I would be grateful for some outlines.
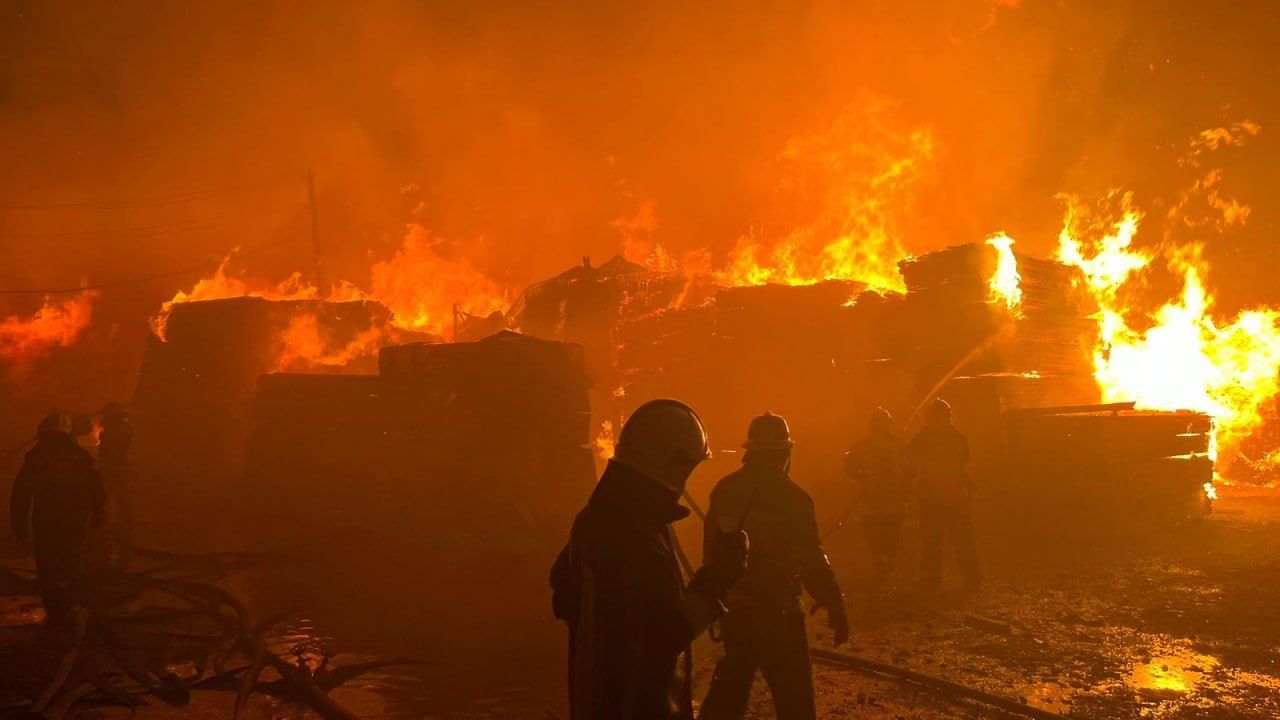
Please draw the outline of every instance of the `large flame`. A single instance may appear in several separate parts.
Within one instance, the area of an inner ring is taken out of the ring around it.
[[[303,312],[293,317],[279,337],[280,346],[276,362],[276,372],[294,372],[314,370],[320,368],[342,368],[358,358],[370,355],[378,350],[385,336],[385,329],[376,325],[360,332],[346,344],[335,348],[333,343],[322,335],[319,319],[315,312]]]
[[[805,220],[777,237],[755,228],[739,237],[722,264],[712,263],[710,252],[704,248],[682,254],[678,260],[652,236],[657,224],[652,202],[644,202],[633,217],[616,220],[613,224],[622,234],[623,255],[655,272],[682,272],[692,285],[703,283],[721,287],[752,286],[771,284],[808,285],[830,280],[857,281],[877,289],[900,291],[906,289],[896,264],[909,255],[903,243],[903,225],[913,207],[918,186],[931,167],[936,147],[929,127],[905,125],[896,115],[896,103],[869,94],[847,108],[827,130],[790,139],[780,156],[785,175],[783,187],[794,192]]]
[[[445,335],[452,322],[454,308],[474,314],[486,314],[506,307],[507,297],[500,287],[463,258],[449,260],[437,251],[440,242],[419,225],[410,225],[402,246],[391,259],[375,264],[371,270],[371,292],[343,280],[322,292],[297,272],[278,284],[236,277],[229,272],[232,255],[225,258],[214,273],[198,281],[189,291],[178,291],[151,320],[154,331],[163,341],[169,312],[177,303],[249,296],[277,300],[312,300],[322,298],[335,302],[376,300],[392,311],[392,324],[399,328]],[[292,318],[277,339],[278,355],[275,368],[280,371],[296,371],[345,366],[353,360],[374,353],[385,339],[385,327],[371,327],[342,345],[325,336],[315,312],[302,312]]]
[[[386,306],[393,314],[395,324],[403,329],[425,331],[444,336],[453,323],[454,307],[474,315],[485,315],[506,309],[509,299],[507,293],[494,281],[476,268],[464,257],[453,259],[442,256],[438,250],[442,242],[418,224],[410,224],[402,248],[389,260],[375,264],[372,268],[371,297]]]
[[[1020,315],[1022,298],[1021,279],[1017,266],[1017,260],[1012,248],[1015,241],[1002,231],[986,239],[986,243],[997,251],[997,263],[988,285],[992,298],[1003,303],[1009,311],[1015,315]]]
[[[152,329],[161,340],[165,339],[169,314],[175,304],[187,302],[212,300],[235,297],[259,297],[275,300],[292,300],[315,299],[319,297],[319,290],[314,286],[304,281],[300,273],[295,273],[281,282],[276,284],[241,279],[230,275],[228,271],[233,256],[234,252],[223,259],[213,274],[198,280],[190,291],[179,291],[169,300],[163,303],[160,310],[151,320]]]
[[[1134,401],[1139,408],[1196,410],[1213,415],[1216,424],[1212,455],[1234,448],[1263,422],[1262,411],[1280,393],[1280,312],[1267,308],[1244,311],[1231,318],[1214,317],[1214,300],[1204,281],[1209,269],[1196,243],[1172,248],[1159,255],[1131,247],[1142,218],[1127,195],[1119,196],[1119,217],[1106,222],[1095,219],[1078,201],[1069,198],[1057,258],[1080,268],[1099,307],[1100,341],[1094,353],[1095,374],[1106,401]],[[1180,294],[1151,313],[1139,310],[1129,291],[1153,268],[1166,268],[1180,279]]]
[[[908,255],[903,245],[902,224],[915,199],[916,188],[934,156],[934,139],[928,127],[905,127],[894,116],[894,104],[871,96],[858,106],[848,108],[826,132],[792,139],[781,156],[790,171],[788,185],[816,197],[818,211],[812,219],[772,244],[753,232],[741,237],[729,255],[727,264],[716,276],[725,285],[811,284],[827,280],[856,280],[876,288],[900,291],[905,289],[896,263]]]
[[[12,368],[23,367],[47,355],[55,348],[71,346],[90,323],[97,292],[85,291],[71,296],[59,302],[46,299],[41,308],[28,317],[13,315],[0,320],[0,359]]]

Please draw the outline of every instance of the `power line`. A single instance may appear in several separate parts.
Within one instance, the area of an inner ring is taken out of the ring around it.
[[[9,204],[0,205],[0,210],[49,210],[79,208],[108,209],[127,209],[152,207],[179,204],[205,198],[219,193],[218,189],[190,193],[152,198],[117,201],[107,200],[62,202],[41,204],[37,203]]]
[[[68,288],[34,289],[0,289],[0,295],[45,294],[43,295],[62,294],[135,285],[215,268],[221,265],[222,261],[209,262],[163,273],[124,280],[97,283]]]
[[[49,210],[72,209],[98,209],[105,210],[159,207],[187,203],[223,194],[237,194],[272,186],[282,186],[283,178],[274,177],[269,180],[265,179],[255,182],[217,187],[175,194],[117,200],[110,199],[80,200],[46,203],[22,203],[0,204],[0,210]]]
[[[70,239],[85,239],[156,235],[176,232],[225,219],[225,217],[197,218],[163,223],[97,230],[58,231],[54,232],[28,232],[0,233],[0,239],[26,240],[55,239],[61,238]]]

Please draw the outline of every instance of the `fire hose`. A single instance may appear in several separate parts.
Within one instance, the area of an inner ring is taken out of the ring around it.
[[[1009,714],[1041,720],[1064,720],[1064,716],[1022,702],[905,668],[851,654],[818,648],[811,648],[810,653],[812,658],[848,669],[865,672],[915,684],[951,696],[979,702]]]

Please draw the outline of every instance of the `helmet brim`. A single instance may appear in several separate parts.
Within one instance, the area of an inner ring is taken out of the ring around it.
[[[741,444],[743,448],[749,450],[778,450],[789,449],[793,447],[795,443],[790,439],[772,439],[768,440],[749,440]]]

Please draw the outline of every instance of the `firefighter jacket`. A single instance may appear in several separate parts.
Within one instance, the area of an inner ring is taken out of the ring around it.
[[[746,573],[729,595],[729,609],[751,606],[786,611],[799,610],[802,588],[828,607],[840,607],[841,592],[820,540],[813,501],[807,493],[792,481],[782,469],[765,463],[746,462],[739,470],[721,479],[712,492],[705,531],[706,553],[716,533],[742,528],[750,539],[751,551]]]
[[[909,492],[907,485],[908,477],[903,464],[905,443],[891,432],[874,430],[853,445],[845,457],[845,472],[854,481],[859,511],[866,516],[899,516],[905,513],[905,507]]]
[[[92,456],[65,433],[45,433],[40,436],[35,446],[27,453],[13,485],[10,504],[12,528],[17,539],[26,540],[30,528],[37,547],[53,545],[73,547],[82,542],[90,526],[101,521],[104,508],[104,491]]]
[[[667,489],[619,463],[611,461],[585,507],[575,519],[568,542],[551,569],[553,611],[570,626],[569,677],[571,720],[626,719],[643,720],[692,719],[690,644],[697,633],[681,610],[686,589],[676,554],[670,524],[687,516],[688,512]]]
[[[921,503],[952,503],[966,501],[971,493],[970,479],[965,469],[969,459],[969,447],[967,439],[954,426],[948,425],[925,426],[911,441],[907,449],[907,461],[917,469],[917,492]]]

